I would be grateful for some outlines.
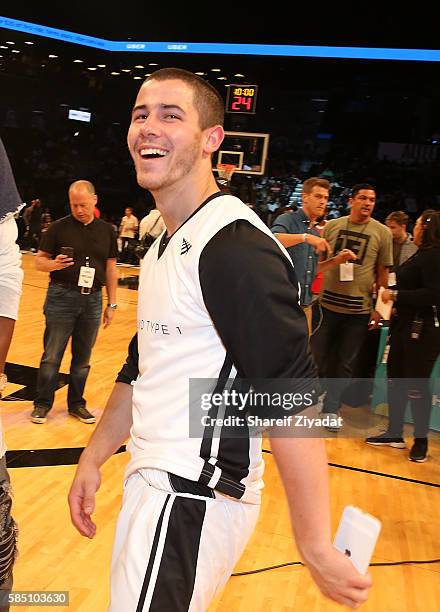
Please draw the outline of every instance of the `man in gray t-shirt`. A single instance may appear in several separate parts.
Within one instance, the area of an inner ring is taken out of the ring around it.
[[[319,370],[320,376],[327,379],[327,392],[322,412],[337,417],[341,401],[340,393],[341,385],[332,383],[332,379],[347,379],[352,377],[357,359],[365,341],[368,329],[376,329],[381,316],[373,310],[373,287],[388,286],[388,269],[393,265],[392,240],[390,230],[371,217],[375,205],[376,195],[374,187],[367,184],[359,184],[354,187],[349,202],[351,209],[350,215],[330,221],[325,226],[323,236],[329,243],[335,255],[344,249],[348,249],[356,255],[355,259],[328,270],[324,275],[320,299],[322,306],[323,317],[321,325],[312,339],[312,348]],[[332,429],[340,429],[337,425]]]

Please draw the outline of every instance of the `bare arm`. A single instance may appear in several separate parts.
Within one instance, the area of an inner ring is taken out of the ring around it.
[[[52,259],[52,254],[44,251],[39,250],[36,255],[35,260],[35,266],[38,271],[45,272],[51,272],[57,270],[62,270],[74,264],[73,259],[65,255],[59,254],[56,258]]]
[[[276,238],[280,241],[283,246],[287,248],[306,242],[314,248],[316,252],[326,252],[331,255],[332,250],[328,242],[323,238],[308,233],[300,234],[279,233],[275,233]]]
[[[381,286],[385,288],[385,290],[388,286],[388,282],[389,270],[386,266],[378,265],[376,273],[376,288],[378,292]]]
[[[91,519],[95,506],[95,495],[101,484],[100,467],[113,455],[129,436],[132,420],[132,386],[124,383],[116,383],[109,398],[104,412],[87,446],[81,455],[77,470],[69,494],[69,502],[71,518],[74,525],[82,535],[91,538],[96,534],[96,526]]]
[[[4,372],[5,362],[12,338],[14,328],[15,324],[15,320],[7,317],[0,316],[0,374]]]
[[[345,263],[348,261],[353,261],[358,258],[350,249],[344,249],[335,256],[318,262],[317,273],[324,272],[335,267],[340,264]]]
[[[116,259],[112,258],[113,259],[107,259],[106,268],[106,286],[108,303],[116,304],[116,294],[117,286],[118,274],[116,266]],[[104,311],[103,321],[104,323],[104,328],[108,327],[112,321],[115,311],[107,306]]]
[[[350,560],[332,546],[331,537],[328,473],[327,460],[324,440],[317,438],[295,438],[277,437],[275,433],[271,438],[271,447],[285,490],[290,512],[292,526],[299,551],[314,580],[323,594],[339,603],[355,608],[367,599],[371,581],[370,575],[363,576],[357,572]]]

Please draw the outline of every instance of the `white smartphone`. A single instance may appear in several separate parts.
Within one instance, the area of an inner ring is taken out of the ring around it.
[[[381,528],[381,523],[378,519],[356,507],[350,505],[345,507],[336,534],[334,542],[335,548],[349,557],[356,568],[362,574],[366,574]]]

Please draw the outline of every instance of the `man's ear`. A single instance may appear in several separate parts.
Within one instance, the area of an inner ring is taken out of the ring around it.
[[[206,137],[204,149],[205,152],[210,154],[218,150],[224,138],[224,130],[222,126],[218,125],[213,127],[206,130]]]

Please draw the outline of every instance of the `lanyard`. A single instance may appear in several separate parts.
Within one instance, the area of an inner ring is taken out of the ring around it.
[[[371,220],[371,218],[365,225],[364,223],[364,227],[362,231],[356,233],[363,234],[365,233],[368,226]],[[349,231],[349,217],[347,217],[347,223],[346,228],[347,234]]]

